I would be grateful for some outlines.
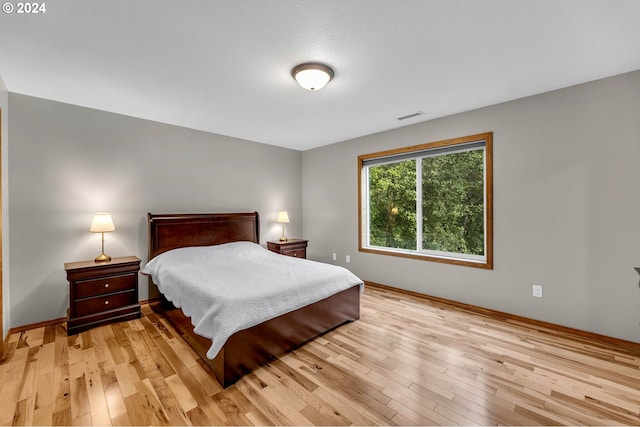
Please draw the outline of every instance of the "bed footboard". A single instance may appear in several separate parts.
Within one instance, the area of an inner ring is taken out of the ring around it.
[[[243,375],[258,366],[266,363],[283,353],[299,346],[309,340],[346,322],[359,319],[360,304],[359,300],[360,294],[359,285],[351,288],[315,303],[285,314],[232,335],[213,362],[214,373],[221,384],[226,387],[234,383]]]

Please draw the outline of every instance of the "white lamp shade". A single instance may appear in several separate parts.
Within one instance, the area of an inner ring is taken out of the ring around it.
[[[94,217],[89,231],[92,232],[110,232],[115,231],[115,229],[110,213],[96,213]]]
[[[333,78],[334,74],[333,70],[328,66],[321,64],[303,64],[296,67],[292,70],[292,75],[301,87],[311,91],[316,91],[321,89]]]
[[[277,220],[275,220],[279,223],[290,223],[287,211],[281,211],[278,213]]]

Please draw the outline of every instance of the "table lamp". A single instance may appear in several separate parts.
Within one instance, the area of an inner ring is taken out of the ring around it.
[[[279,240],[282,242],[286,242],[288,240],[285,236],[285,232],[284,227],[285,229],[284,223],[290,223],[287,211],[280,211],[278,214],[276,222],[281,223],[283,224],[282,227],[282,236]]]
[[[111,257],[104,253],[104,233],[114,231],[115,229],[110,213],[95,213],[92,223],[90,227],[90,232],[98,232],[102,233],[102,250],[101,254],[97,257],[95,259],[96,262],[106,262],[111,260]]]

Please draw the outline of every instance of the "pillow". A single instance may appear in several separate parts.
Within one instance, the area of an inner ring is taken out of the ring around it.
[[[188,264],[200,264],[232,258],[240,258],[268,256],[269,251],[256,243],[247,241],[237,241],[218,245],[190,247],[179,248],[167,251],[158,255],[151,260],[142,268],[141,273],[153,276],[161,265],[166,267],[183,265]]]

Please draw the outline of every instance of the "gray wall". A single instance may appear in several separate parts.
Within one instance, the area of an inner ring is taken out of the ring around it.
[[[634,266],[640,265],[640,71],[618,76],[307,151],[303,152],[303,234],[309,241],[309,257],[331,263],[331,253],[338,253],[338,264],[344,265],[366,280],[624,339],[640,342],[640,291]],[[494,270],[486,270],[358,252],[357,155],[478,133],[494,131]],[[544,290],[543,299],[532,298],[532,284],[541,284]],[[345,264],[346,254],[351,255],[351,264]]]
[[[261,218],[261,243],[280,237],[281,229],[275,222],[277,211],[287,209],[292,222],[287,227],[287,235],[300,237],[302,230],[301,180],[301,152],[187,129],[10,93],[9,102],[11,113],[9,136],[9,245],[4,249],[10,251],[10,328],[65,316],[68,303],[67,282],[63,266],[65,262],[93,259],[100,253],[100,235],[88,231],[94,212],[107,211],[112,214],[116,231],[105,235],[105,252],[113,257],[135,255],[146,261],[147,253],[146,213],[259,211]],[[140,299],[147,299],[149,295],[146,278],[140,275]]]

